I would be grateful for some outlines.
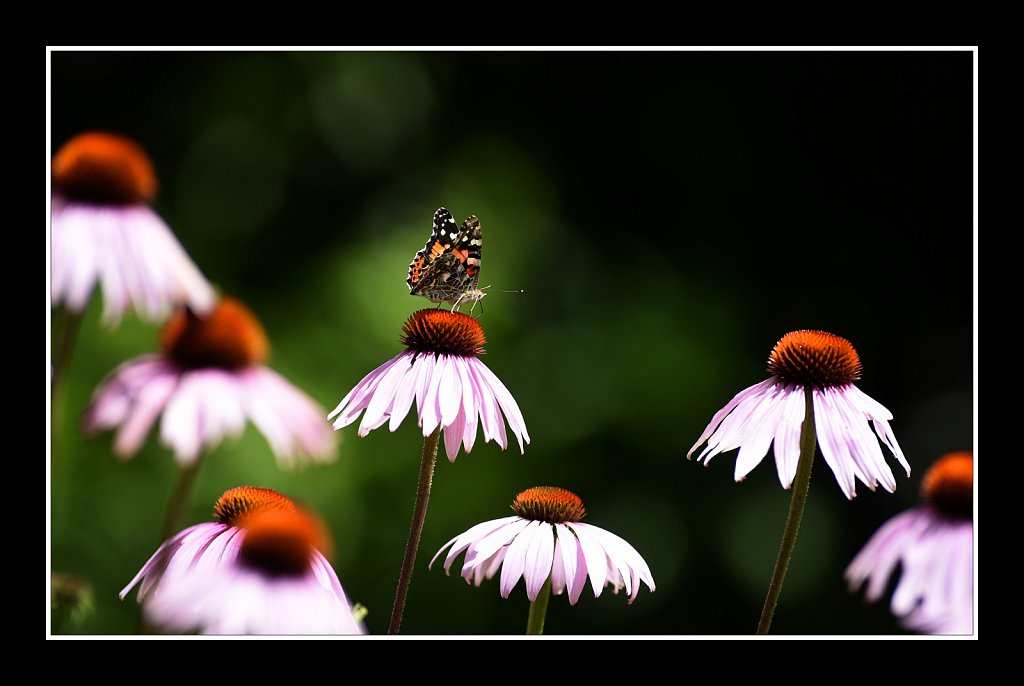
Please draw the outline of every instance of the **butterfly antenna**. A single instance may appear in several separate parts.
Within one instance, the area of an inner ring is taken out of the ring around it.
[[[500,289],[495,292],[512,293],[516,293],[523,294],[525,293],[525,289],[510,290]],[[491,284],[480,289],[481,290],[485,290],[489,289],[493,286]]]

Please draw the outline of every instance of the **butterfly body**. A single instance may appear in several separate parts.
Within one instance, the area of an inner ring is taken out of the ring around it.
[[[431,235],[423,249],[416,253],[409,267],[407,282],[411,294],[424,297],[435,303],[452,303],[454,309],[465,303],[479,301],[487,294],[479,288],[479,272],[481,263],[482,237],[480,223],[476,216],[470,215],[459,227],[450,213],[443,207],[435,211]]]

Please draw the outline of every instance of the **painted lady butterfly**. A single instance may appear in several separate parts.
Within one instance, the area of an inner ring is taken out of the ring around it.
[[[432,233],[423,249],[417,252],[410,265],[407,281],[411,295],[420,295],[435,303],[450,302],[453,310],[465,303],[479,301],[487,294],[479,288],[479,272],[481,263],[482,237],[480,223],[476,216],[470,215],[458,229],[452,215],[442,206],[434,213]]]

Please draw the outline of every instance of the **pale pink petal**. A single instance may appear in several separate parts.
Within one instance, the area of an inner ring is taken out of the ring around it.
[[[747,432],[753,418],[757,417],[761,407],[779,392],[779,386],[775,384],[767,385],[763,383],[746,390],[753,391],[745,396],[729,415],[723,419],[721,423],[709,439],[705,448],[698,457],[698,461],[703,460],[706,464],[716,455],[736,448],[743,444],[747,436]]]
[[[411,354],[404,353],[400,357],[404,357],[410,361],[402,367],[405,371],[403,378],[396,392],[389,423],[389,430],[394,432],[409,412],[416,390],[420,383],[419,379],[423,372],[424,367],[413,361]]]
[[[530,524],[530,520],[523,519],[515,516],[508,524],[481,538],[467,550],[465,565],[476,565],[481,564],[517,537]]]
[[[605,552],[600,540],[590,531],[585,527],[579,527],[577,523],[573,523],[569,526],[578,539],[585,563],[584,569],[589,574],[595,597],[599,597],[607,581],[608,562]]]
[[[541,522],[537,530],[531,538],[525,557],[525,563],[524,576],[528,598],[532,602],[536,600],[541,589],[551,573],[554,550],[554,535],[553,526],[545,522]]]
[[[282,466],[291,466],[298,457],[310,457],[322,460],[332,459],[334,452],[334,435],[324,418],[323,409],[281,376],[269,368],[256,366],[248,368],[240,373],[244,388],[243,400],[245,412],[267,440]]]
[[[132,580],[120,591],[119,596],[122,600],[132,588],[143,578],[155,573],[158,577],[166,565],[168,556],[180,546],[182,540],[200,527],[205,527],[201,524],[183,530],[161,545],[155,553],[151,556]],[[139,601],[143,599],[144,595],[140,590]],[[225,529],[224,525],[218,525]]]
[[[750,421],[751,427],[738,453],[735,466],[734,477],[736,481],[742,481],[763,459],[776,435],[780,432],[788,397],[795,393],[786,391],[762,402],[756,411],[752,413]]]
[[[107,206],[71,202],[55,196],[52,203],[51,221],[52,237],[52,300],[55,305],[63,303],[76,312],[84,309],[94,285],[100,284],[104,296],[103,322],[114,325],[130,306],[141,318],[153,320],[163,319],[175,305],[188,304],[197,314],[211,310],[215,298],[211,287],[193,263],[164,222],[147,205]]]
[[[708,439],[715,431],[724,418],[737,407],[744,400],[749,397],[758,395],[766,388],[770,388],[775,382],[772,377],[762,382],[746,389],[737,394],[722,408],[715,414],[697,441],[687,453],[687,457],[691,458],[696,449]]]
[[[460,406],[459,412],[451,423],[443,429],[446,454],[450,462],[454,463],[456,459],[462,442],[465,429],[465,422],[463,418],[463,410]]]
[[[840,428],[834,426],[829,402],[822,391],[816,388],[813,392],[813,397],[818,443],[823,457],[833,472],[841,489],[848,499],[855,497],[854,464],[848,453],[845,440]]]
[[[564,591],[566,587],[565,567],[563,561],[563,556],[561,550],[562,541],[556,533],[555,542],[555,548],[552,561],[551,570],[551,594],[556,595],[561,595]]]
[[[843,389],[844,397],[856,408],[862,411],[871,421],[880,439],[893,453],[905,471],[907,476],[910,476],[911,469],[888,423],[893,417],[890,411],[852,384]]]
[[[517,438],[522,454],[524,451],[524,442],[529,444],[530,440],[523,416],[513,397],[504,385],[482,361],[472,358],[469,362],[478,374],[482,381],[481,386],[493,394],[507,419],[510,427]]]
[[[442,427],[448,427],[454,422],[460,410],[462,394],[460,377],[457,370],[459,358],[454,356],[448,356],[448,365],[441,379],[438,391],[438,404]]]
[[[561,565],[564,570],[570,605],[575,605],[586,585],[587,571],[587,564],[577,537],[569,527],[564,524],[560,524],[555,526],[557,534],[559,551],[555,556],[561,560]]]
[[[163,375],[152,378],[139,390],[117,433],[112,450],[116,456],[124,458],[132,456],[138,451],[153,425],[177,387],[179,378],[176,373],[169,371]]]
[[[502,566],[500,580],[500,595],[504,598],[508,598],[512,590],[526,570],[527,554],[535,535],[539,533],[542,522],[530,521],[510,543]]]
[[[518,516],[510,516],[501,519],[491,520],[475,525],[465,532],[452,539],[438,550],[427,567],[430,568],[443,551],[447,548],[451,547],[444,563],[444,567],[447,573],[454,559],[471,545],[484,538],[489,534],[516,520],[522,521]]]
[[[83,427],[87,434],[118,427],[128,414],[140,389],[144,387],[153,379],[176,373],[159,355],[145,355],[125,362],[105,378],[95,392],[83,418]]]
[[[439,355],[433,365],[430,376],[426,383],[422,401],[419,405],[420,417],[423,435],[428,437],[440,424],[440,418],[438,404],[438,390],[443,376],[446,372],[448,361],[448,355]]]
[[[473,390],[474,400],[474,405],[478,410],[480,421],[480,425],[485,443],[494,439],[497,435],[497,428],[494,424],[494,417],[496,413],[496,402],[492,395],[482,388],[474,367],[467,367],[467,375]]]
[[[574,523],[572,528],[579,534],[581,526],[588,534],[592,534],[601,541],[609,562],[610,568],[614,569],[621,580],[631,603],[635,600],[639,590],[638,579],[643,581],[652,592],[656,589],[653,578],[647,564],[640,554],[626,541],[620,537],[606,530],[590,525],[579,523]]]
[[[460,383],[462,390],[462,413],[459,418],[463,423],[462,435],[465,452],[469,453],[472,449],[476,435],[479,409],[476,401],[474,385],[470,377],[469,366],[462,361],[453,366],[460,377]]]
[[[896,482],[891,470],[886,462],[879,443],[867,422],[867,418],[846,393],[846,389],[836,390],[834,397],[834,405],[843,417],[848,427],[850,453],[856,456],[863,469],[871,478],[872,482],[880,482],[884,489],[891,493],[896,490]],[[865,483],[871,488],[875,483]]]
[[[472,582],[475,586],[479,587],[484,579],[489,579],[494,577],[503,562],[508,549],[507,546],[501,548],[483,563],[475,567],[472,576]],[[467,583],[471,580],[467,578]]]
[[[160,435],[163,444],[173,449],[176,458],[183,464],[191,464],[198,456],[202,447],[203,429],[201,421],[198,393],[202,390],[194,384],[186,385],[180,383],[177,391],[170,400],[162,416]]]
[[[800,450],[800,436],[805,415],[805,404],[804,393],[789,393],[784,402],[782,425],[775,439],[774,448],[777,470],[781,486],[787,490],[791,487],[798,466]]]
[[[347,394],[333,411],[328,415],[328,419],[335,419],[334,428],[339,429],[350,424],[367,405],[380,380],[392,366],[399,363],[404,354],[389,360],[368,374]]]
[[[366,436],[369,430],[379,427],[390,418],[390,410],[395,403],[397,394],[404,383],[410,369],[409,365],[397,363],[390,366],[380,379],[366,408],[359,430],[359,436]]]

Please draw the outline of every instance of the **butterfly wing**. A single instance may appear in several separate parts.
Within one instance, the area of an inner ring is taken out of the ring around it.
[[[467,288],[476,288],[479,282],[479,274],[482,257],[482,232],[479,220],[475,215],[471,215],[463,223],[459,234],[455,242],[452,252],[464,266],[466,283],[462,284]]]
[[[433,220],[432,231],[423,249],[417,252],[410,265],[407,281],[411,294],[418,295],[433,281],[423,278],[440,265],[431,266],[439,258],[450,252],[460,232],[452,216],[445,207],[441,207],[435,211]]]

